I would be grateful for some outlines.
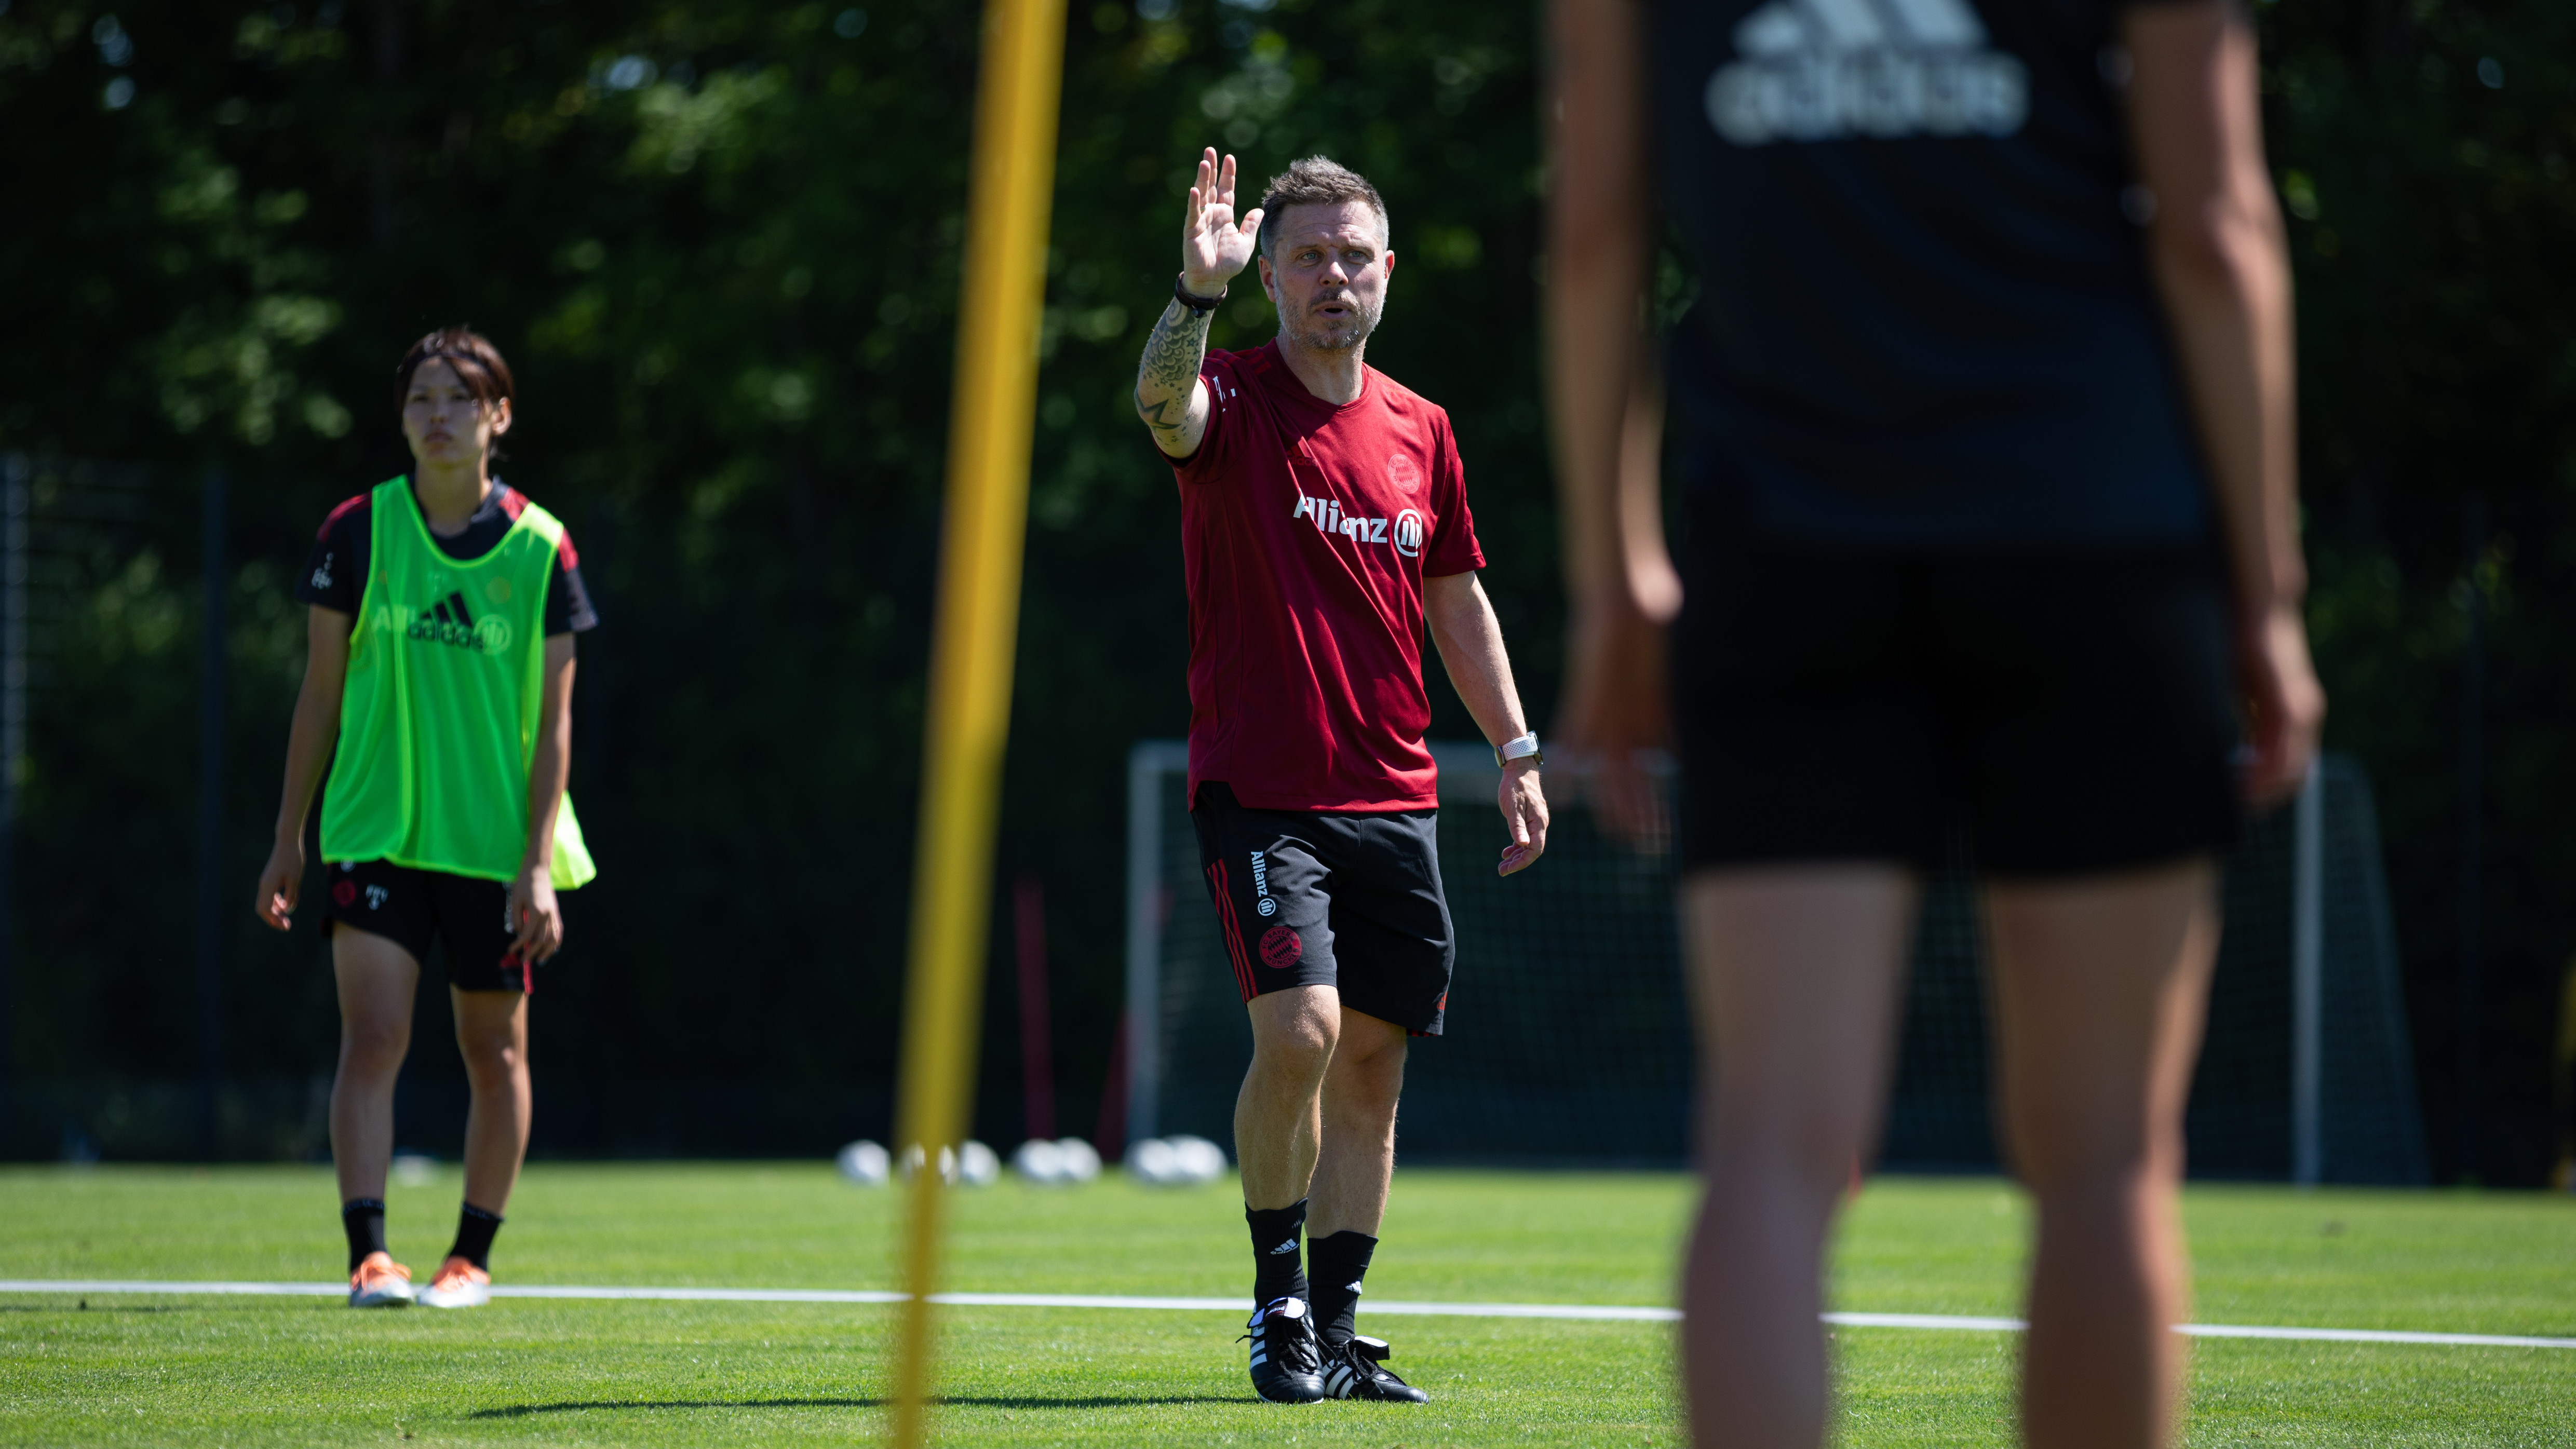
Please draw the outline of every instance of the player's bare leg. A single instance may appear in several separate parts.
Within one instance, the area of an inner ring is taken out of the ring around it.
[[[1382,1341],[1358,1336],[1352,1325],[1359,1279],[1365,1274],[1387,1198],[1407,1041],[1404,1028],[1365,1013],[1343,1010],[1335,987],[1307,986],[1263,994],[1248,1004],[1255,1031],[1255,1058],[1237,1103],[1237,1149],[1258,1258],[1256,1336],[1254,1383],[1266,1397],[1294,1402],[1321,1396],[1419,1403],[1427,1397],[1382,1365],[1391,1352]],[[1297,1263],[1295,1235],[1302,1224],[1314,1270],[1329,1275],[1319,1289],[1310,1289]],[[1267,1322],[1282,1298],[1296,1299],[1290,1323]],[[1294,1360],[1295,1376],[1280,1372],[1284,1356]]]
[[[1255,1259],[1254,1313],[1248,1326],[1250,1379],[1257,1393],[1273,1402],[1304,1403],[1324,1399],[1322,1345],[1315,1331],[1300,1239],[1322,1134],[1321,1093],[1343,1025],[1337,989],[1329,986],[1301,986],[1265,993],[1246,1003],[1255,1038],[1254,1058],[1239,1094],[1235,1120],[1236,1147]]]
[[[341,1050],[331,1100],[330,1132],[345,1229],[350,1240],[351,1307],[403,1306],[415,1300],[407,1270],[383,1250],[383,1198],[393,1142],[393,1098],[398,1074],[408,1048],[420,963],[393,940],[339,924],[332,931],[334,970],[343,1024]]]
[[[1343,1027],[1338,992],[1330,986],[1303,986],[1267,993],[1246,1003],[1254,1035],[1254,1056],[1239,1093],[1235,1119],[1235,1142],[1246,1206],[1257,1209],[1285,1208],[1306,1197],[1315,1172],[1320,1143],[1322,1087]]]
[[[2169,1327],[2184,1316],[2185,1284],[2176,1202],[2183,1161],[2181,1120],[2200,1040],[2207,983],[2219,934],[2214,869],[2205,859],[2174,866],[2070,883],[1990,885],[1985,894],[1993,958],[2003,1116],[2015,1170],[2037,1199],[2039,1224],[2028,1312],[2022,1409],[2026,1443],[2034,1449],[2153,1449],[2169,1442],[2177,1408],[2183,1347]]]
[[[335,978],[344,1027],[331,1101],[330,1136],[341,1199],[382,1199],[393,1143],[393,1097],[399,1070],[407,1054],[420,965],[406,949],[387,938],[336,923],[331,933]]]
[[[1397,1113],[1408,1047],[1406,1030],[1376,1016],[1344,1009],[1339,1042],[1322,1086],[1320,1151],[1310,1192],[1309,1265],[1317,1329],[1323,1344],[1325,1390],[1332,1397],[1419,1404],[1429,1398],[1384,1365],[1393,1352],[1384,1340],[1360,1334],[1356,1321],[1362,1282],[1374,1253],[1392,1174]]]
[[[1317,1237],[1349,1229],[1374,1234],[1382,1218],[1392,1167],[1394,1127],[1406,1053],[1404,1029],[1366,1014],[1342,1009],[1334,987],[1312,986],[1267,993],[1247,1004],[1255,1035],[1255,1057],[1239,1094],[1235,1123],[1236,1145],[1247,1207],[1280,1208],[1311,1197],[1308,1232]]]
[[[472,1092],[465,1136],[465,1177],[457,1240],[419,1300],[425,1307],[474,1308],[490,1301],[489,1251],[525,1155],[533,1104],[527,1061],[527,996],[511,989],[466,991],[451,987],[458,1043]]]
[[[1903,959],[1920,891],[1911,874],[1892,866],[1854,865],[1711,871],[1686,882],[1684,909],[1701,1060],[1713,1066],[1701,1106],[1700,1150],[1707,1186],[1685,1269],[1683,1359],[1695,1443],[1755,1449],[1813,1449],[1824,1441],[1829,1385],[1820,1323],[1822,1254],[1832,1219],[1848,1187],[1853,1163],[1871,1142],[1881,1112]]]
[[[464,1200],[497,1214],[505,1210],[523,1162],[533,1114],[527,1049],[528,998],[517,990],[467,991],[451,989],[459,1048],[464,1060],[471,1093],[465,1136]]]
[[[1404,1028],[1358,1011],[1342,1010],[1338,1043],[1323,1080],[1320,1106],[1321,1136],[1310,1189],[1309,1238],[1321,1239],[1347,1230],[1375,1236],[1382,1220],[1392,1172],[1396,1119],[1407,1051],[1407,1037]]]

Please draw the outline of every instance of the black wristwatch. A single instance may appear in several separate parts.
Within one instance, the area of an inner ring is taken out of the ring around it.
[[[1203,314],[1212,312],[1222,305],[1227,294],[1227,289],[1221,289],[1219,294],[1213,298],[1202,297],[1187,291],[1185,285],[1185,276],[1176,275],[1174,294],[1175,300],[1194,313]]]

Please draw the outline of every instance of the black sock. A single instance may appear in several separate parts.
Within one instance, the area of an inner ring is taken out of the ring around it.
[[[488,1258],[494,1237],[504,1221],[502,1216],[468,1203],[462,1203],[457,1234],[449,1255],[463,1257],[476,1267],[488,1270]]]
[[[1328,1343],[1346,1342],[1356,1334],[1355,1321],[1362,1282],[1379,1239],[1350,1229],[1309,1241],[1310,1270],[1314,1291],[1313,1305],[1317,1332]]]
[[[1304,1300],[1309,1296],[1300,1243],[1308,1203],[1302,1199],[1288,1207],[1276,1209],[1245,1209],[1256,1261],[1255,1306],[1263,1306],[1280,1297],[1291,1296]]]
[[[354,1271],[369,1253],[386,1250],[384,1219],[387,1205],[380,1199],[359,1198],[346,1201],[341,1212],[348,1246],[350,1272]]]

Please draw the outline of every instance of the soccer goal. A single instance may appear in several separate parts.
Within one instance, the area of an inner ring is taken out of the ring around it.
[[[1544,861],[1510,880],[1492,874],[1503,837],[1490,753],[1479,744],[1436,744],[1442,805],[1437,838],[1460,951],[1443,1039],[1418,1042],[1409,1062],[1398,1149],[1410,1160],[1670,1166],[1686,1158],[1693,1053],[1672,904],[1673,857],[1603,838],[1583,808],[1559,808]],[[2356,762],[2330,755],[2292,806],[2254,824],[2225,869],[2225,938],[2187,1121],[2195,1176],[2347,1183],[2423,1183],[2428,1172],[2371,791]],[[1251,1039],[1202,881],[1187,810],[1185,745],[1147,740],[1130,753],[1128,904],[1129,1141],[1184,1131],[1226,1142]],[[1976,1171],[1996,1167],[1977,915],[1964,861],[1931,881],[1911,961],[1895,1087],[1881,1159],[1885,1166]]]

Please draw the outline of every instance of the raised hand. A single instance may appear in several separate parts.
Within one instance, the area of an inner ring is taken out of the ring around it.
[[[1199,162],[1195,184],[1189,189],[1183,229],[1182,279],[1194,295],[1214,297],[1249,264],[1255,252],[1262,211],[1257,207],[1235,220],[1237,163],[1231,154],[1220,159],[1214,148],[1207,148]]]

